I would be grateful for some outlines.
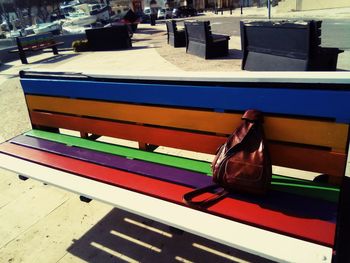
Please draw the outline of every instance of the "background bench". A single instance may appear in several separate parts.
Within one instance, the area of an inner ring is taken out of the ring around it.
[[[28,64],[27,58],[25,53],[29,51],[38,51],[49,48],[52,48],[53,54],[57,55],[58,53],[57,46],[65,44],[62,42],[56,42],[53,37],[53,35],[50,31],[49,33],[45,33],[23,37],[16,37],[17,47],[19,49],[10,51],[11,52],[18,52],[21,60],[22,64]]]
[[[127,25],[115,25],[113,26],[105,27],[101,28],[89,29],[86,30],[86,35],[89,45],[93,51],[103,51],[123,49],[127,49],[132,47],[132,44],[129,30]]]
[[[196,21],[194,22],[185,22],[185,29],[187,42],[186,43],[186,53],[192,54],[206,59],[228,55],[228,42],[230,38],[229,36],[217,34],[213,34],[211,31],[210,22],[208,21]]]
[[[103,201],[123,209],[225,244],[277,261],[308,262],[347,262],[342,260],[349,257],[347,245],[349,238],[349,172],[345,173],[347,159],[350,116],[349,111],[350,85],[348,75],[337,74],[325,79],[304,75],[290,79],[281,77],[270,79],[255,76],[231,78],[223,75],[219,78],[182,76],[180,81],[178,77],[127,77],[85,76],[22,72],[21,81],[27,103],[33,130],[0,145],[0,167],[58,186],[86,197]],[[183,194],[194,188],[211,184],[210,163],[194,152],[186,158],[179,156],[179,149],[208,154],[205,159],[211,159],[217,148],[239,123],[242,112],[248,108],[259,109],[266,113],[265,128],[274,165],[305,170],[328,175],[319,178],[322,182],[313,181],[314,175],[307,180],[294,176],[297,172],[285,176],[275,173],[270,193],[264,197],[233,194],[206,210],[200,211],[187,207],[182,201]],[[99,135],[131,140],[138,143],[140,149],[94,141]],[[178,149],[172,155],[140,150],[152,145],[159,145]],[[56,133],[62,128],[79,132],[82,138]]]
[[[167,31],[167,41],[169,45],[176,47],[185,47],[186,45],[186,43],[185,30],[183,29],[178,30],[177,25],[175,20],[169,20],[171,21],[166,21]]]
[[[242,69],[254,71],[335,71],[337,67],[338,54],[344,51],[334,48],[330,48],[320,47],[321,41],[321,27],[322,21],[312,21],[241,21],[241,39],[243,55],[242,65]]]

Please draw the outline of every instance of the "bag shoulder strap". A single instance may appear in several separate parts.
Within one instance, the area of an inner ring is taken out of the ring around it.
[[[196,208],[202,209],[210,206],[219,201],[223,198],[229,194],[229,192],[224,189],[219,185],[215,184],[214,184],[201,188],[199,188],[187,193],[183,195],[183,201],[190,206]],[[210,197],[203,200],[197,201],[193,201],[194,198],[211,191],[216,189],[218,188],[222,188],[220,191],[214,194]]]

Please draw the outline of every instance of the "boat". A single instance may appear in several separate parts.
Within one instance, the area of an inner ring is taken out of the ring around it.
[[[109,21],[110,17],[110,9],[107,5],[101,4],[89,4],[88,6],[90,11],[90,15],[94,15],[97,16],[97,20],[100,21]]]
[[[90,25],[96,23],[97,19],[97,17],[92,15],[87,15],[86,13],[77,11],[78,12],[70,13],[69,12],[69,16],[65,16],[67,17],[63,20],[63,26],[85,26]]]
[[[85,33],[85,30],[93,28],[92,27],[91,25],[87,26],[82,26],[72,25],[68,26],[63,24],[62,28],[62,32],[64,35],[69,34],[80,34]]]
[[[109,13],[110,8],[107,5],[98,3],[88,4],[84,3],[86,4],[83,4],[75,5],[75,9],[79,9],[83,11],[87,14],[93,15],[97,17],[97,21],[105,21],[105,22],[109,21],[110,17],[110,11]]]
[[[54,34],[60,34],[62,28],[61,23],[60,21],[56,21],[52,22],[44,23],[39,23],[35,25],[25,28],[26,33],[27,32],[31,32],[32,31],[36,34],[51,32]]]
[[[67,5],[65,6],[61,6],[60,9],[62,13],[65,17],[65,19],[61,20],[63,23],[62,27],[73,26],[87,26],[96,23],[97,19],[97,15],[92,15],[83,11],[83,10],[77,7],[77,5]]]
[[[14,38],[24,36],[24,35],[21,30],[13,30],[5,32],[6,39],[7,38]]]

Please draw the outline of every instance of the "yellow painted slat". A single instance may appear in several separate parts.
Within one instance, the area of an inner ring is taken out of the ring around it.
[[[37,110],[102,118],[140,123],[208,132],[212,132],[220,134],[230,134],[240,123],[241,114],[211,112],[207,111],[169,108],[152,106],[133,105],[120,103],[115,103],[96,101],[27,95],[26,98],[28,106],[30,110]],[[267,139],[274,140],[306,144],[329,147],[338,152],[345,152],[348,132],[348,125],[324,121],[299,119],[280,117],[265,117],[265,128]]]

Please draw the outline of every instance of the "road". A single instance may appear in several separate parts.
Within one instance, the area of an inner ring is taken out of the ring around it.
[[[322,25],[322,47],[336,47],[350,52],[350,19],[324,19]],[[217,17],[210,17],[209,19],[211,23],[212,31],[223,34],[226,34],[232,36],[240,36],[240,28],[239,23],[242,18],[236,17],[222,17],[221,18],[219,14]],[[266,17],[255,17],[257,16],[249,18],[245,17],[246,20],[253,19],[266,19]],[[195,19],[202,20],[208,20],[208,17],[199,17]]]

